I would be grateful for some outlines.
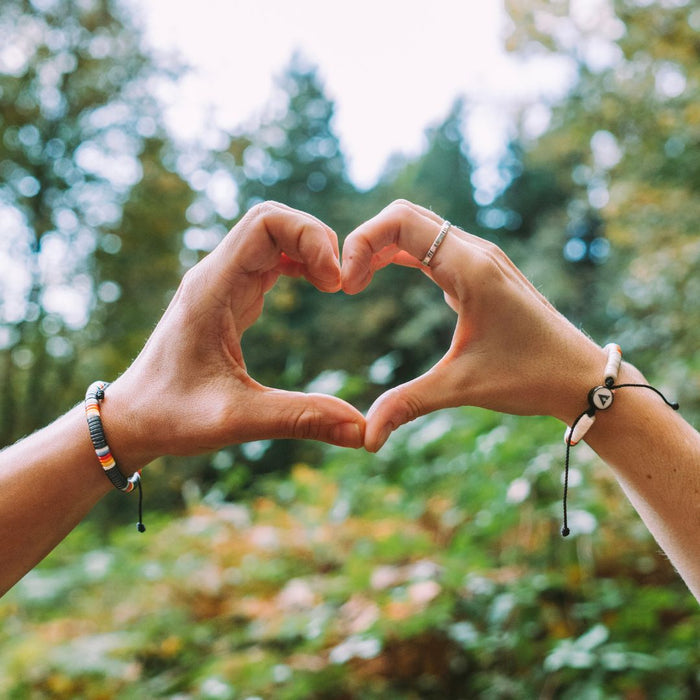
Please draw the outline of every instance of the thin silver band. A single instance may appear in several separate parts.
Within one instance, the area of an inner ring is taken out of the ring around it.
[[[444,240],[451,225],[450,221],[445,220],[437,236],[425,256],[420,262],[425,266],[430,266],[431,261],[437,250]]]

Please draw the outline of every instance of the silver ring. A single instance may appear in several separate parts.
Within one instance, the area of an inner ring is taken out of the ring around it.
[[[430,247],[425,256],[420,263],[427,267],[430,266],[431,261],[439,247],[444,240],[451,225],[450,221],[445,220],[437,236]]]

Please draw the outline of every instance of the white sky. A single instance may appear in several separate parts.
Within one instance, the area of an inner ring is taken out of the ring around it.
[[[456,96],[467,95],[475,106],[468,130],[478,157],[486,158],[503,147],[508,114],[516,103],[533,101],[535,95],[560,93],[570,69],[562,62],[540,59],[520,64],[502,50],[507,21],[500,0],[432,0],[428,2],[405,0],[353,0],[352,4],[321,0],[142,0],[136,7],[144,15],[148,41],[155,49],[178,52],[195,70],[165,97],[171,106],[167,118],[176,136],[205,138],[207,120],[231,130],[250,122],[259,114],[272,93],[274,77],[281,73],[296,49],[317,65],[328,95],[336,102],[336,126],[356,184],[371,186],[391,152],[417,153],[421,147],[424,128],[443,119]],[[545,110],[533,110],[534,129],[544,125]]]

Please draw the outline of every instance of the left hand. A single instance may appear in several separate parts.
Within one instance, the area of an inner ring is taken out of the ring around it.
[[[520,415],[547,414],[569,422],[584,409],[587,391],[598,383],[607,357],[601,348],[557,312],[496,245],[452,226],[427,268],[420,263],[441,229],[444,220],[436,214],[409,202],[398,200],[351,233],[344,242],[342,274],[343,290],[352,295],[365,289],[376,271],[391,263],[418,268],[443,290],[447,304],[457,313],[457,323],[449,350],[427,373],[390,390],[378,398],[368,413],[365,446],[369,451],[378,451],[392,430],[409,421],[441,408],[469,405]]]

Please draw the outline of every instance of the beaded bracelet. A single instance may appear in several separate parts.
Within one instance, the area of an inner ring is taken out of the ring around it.
[[[99,405],[104,398],[105,390],[110,383],[102,381],[95,381],[88,387],[85,397],[85,412],[92,444],[99,461],[106,475],[115,487],[125,493],[130,493],[137,485],[139,489],[139,519],[137,525],[138,532],[144,532],[146,528],[142,521],[142,494],[141,471],[137,471],[129,478],[125,477],[120,470],[112,454],[106,439],[102,422]]]
[[[610,343],[603,348],[608,354],[607,362],[605,367],[603,384],[592,388],[588,394],[588,406],[573,422],[571,426],[567,428],[564,437],[566,448],[563,501],[563,526],[560,534],[565,537],[569,535],[567,506],[568,484],[570,456],[570,448],[578,443],[585,435],[594,423],[598,411],[609,409],[613,404],[615,396],[615,390],[623,388],[643,388],[651,390],[660,396],[666,404],[676,411],[680,408],[678,403],[668,401],[660,391],[651,385],[631,383],[615,384],[622,360],[622,352],[620,346],[614,343]]]

